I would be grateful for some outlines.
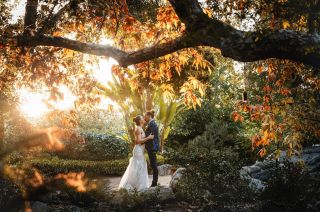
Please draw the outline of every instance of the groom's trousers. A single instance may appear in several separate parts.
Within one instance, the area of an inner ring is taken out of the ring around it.
[[[153,177],[152,186],[156,186],[158,182],[158,171],[157,162],[156,155],[156,151],[150,150],[148,150],[148,154],[150,162],[151,167],[153,171]]]

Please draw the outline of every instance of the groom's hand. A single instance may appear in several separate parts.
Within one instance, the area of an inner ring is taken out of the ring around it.
[[[153,133],[152,135],[151,133],[147,138],[149,139],[147,140],[152,140],[154,137]]]

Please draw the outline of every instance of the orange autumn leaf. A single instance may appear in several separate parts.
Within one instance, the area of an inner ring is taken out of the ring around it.
[[[259,120],[260,118],[260,113],[255,113],[251,114],[250,119],[251,117],[251,121]]]
[[[252,144],[252,145],[254,148],[259,146],[260,145],[260,141],[261,139],[259,135],[255,135],[251,138]]]
[[[257,73],[260,74],[261,74],[263,70],[262,67],[263,66],[259,66],[257,69]]]
[[[271,107],[268,105],[264,105],[263,107],[265,111],[271,111]]]
[[[231,116],[234,122],[239,122],[237,121],[242,122],[244,121],[244,117],[238,113],[239,112],[234,111]]]
[[[243,110],[244,112],[248,112],[252,109],[251,108],[250,106],[246,104],[246,105],[243,106]]]
[[[266,149],[264,148],[262,148],[258,153],[260,157],[263,157],[266,153]]]
[[[291,97],[288,98],[284,100],[283,101],[284,104],[293,104],[294,103],[294,99]]]
[[[271,96],[270,95],[266,95],[263,97],[263,101],[266,103],[269,103],[271,99]]]
[[[283,89],[281,89],[280,93],[285,96],[289,95],[290,93],[291,95],[291,91],[289,89],[285,88]]]
[[[272,88],[269,86],[264,86],[263,89],[264,92],[268,93],[272,91]]]
[[[286,20],[284,22],[283,20],[282,26],[283,24],[283,29],[288,29],[286,28],[290,27],[290,23]]]

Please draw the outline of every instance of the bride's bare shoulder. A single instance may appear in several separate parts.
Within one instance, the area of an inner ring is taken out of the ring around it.
[[[142,128],[140,127],[136,127],[135,132],[135,133],[139,133],[142,132]]]

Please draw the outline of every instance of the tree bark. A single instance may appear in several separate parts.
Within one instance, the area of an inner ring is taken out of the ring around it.
[[[37,11],[38,4],[38,0],[27,0],[25,12],[24,22],[24,26],[25,34],[27,31],[31,31],[36,29]]]
[[[48,46],[59,47],[94,55],[111,57],[118,61],[119,65],[124,67],[157,58],[185,48],[200,46],[208,46],[220,49],[223,56],[228,57],[241,62],[249,62],[271,58],[286,59],[303,63],[312,66],[316,68],[320,68],[320,34],[316,33],[307,33],[289,30],[276,30],[254,31],[248,32],[239,30],[218,20],[210,18],[204,13],[197,0],[169,0],[179,18],[186,26],[186,30],[184,34],[166,43],[163,43],[141,49],[136,51],[126,52],[114,47],[107,45],[100,45],[81,42],[65,38],[43,35],[39,35],[34,36],[25,34],[18,37],[18,45],[31,47],[40,46]],[[25,20],[26,26],[34,26],[34,15],[27,14],[34,14],[31,9],[27,6],[26,16]],[[27,2],[35,2],[35,0],[30,0]]]
[[[4,143],[5,131],[5,127],[3,114],[0,114],[0,152],[4,151],[5,144]]]

